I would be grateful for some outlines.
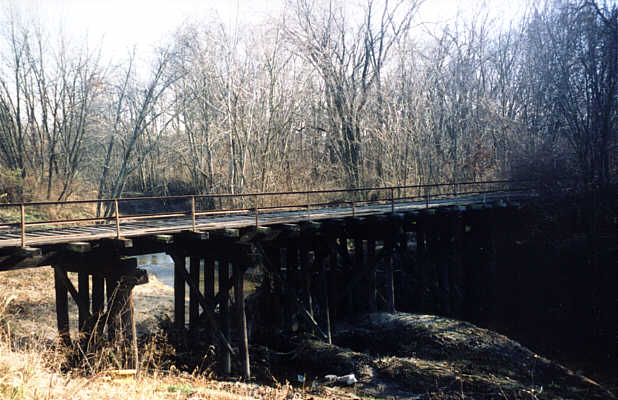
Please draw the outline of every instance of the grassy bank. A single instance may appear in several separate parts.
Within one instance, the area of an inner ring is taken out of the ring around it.
[[[208,374],[194,375],[179,371],[173,366],[155,364],[141,373],[139,378],[118,371],[117,366],[112,363],[98,363],[92,370],[67,367],[67,351],[57,346],[55,323],[55,310],[52,286],[53,276],[51,268],[34,269],[4,272],[0,274],[0,287],[4,288],[0,300],[0,399],[205,399],[282,399],[306,397],[303,391],[284,384],[274,387],[236,382],[217,381],[209,378]],[[144,330],[152,325],[152,312],[166,312],[169,289],[155,279],[150,283],[136,289],[136,307],[138,311],[138,323]],[[72,320],[76,320],[76,310],[73,306],[70,311]],[[143,348],[142,357],[149,357],[145,352],[158,350]],[[311,398],[318,399],[320,395],[312,394]]]

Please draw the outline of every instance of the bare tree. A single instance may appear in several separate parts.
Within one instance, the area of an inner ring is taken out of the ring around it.
[[[290,42],[299,54],[309,62],[320,75],[323,82],[323,91],[328,127],[322,127],[331,134],[330,149],[332,156],[343,168],[346,176],[345,185],[361,187],[363,180],[363,165],[362,144],[364,135],[362,119],[371,93],[376,89],[379,97],[381,85],[381,74],[393,44],[406,34],[420,1],[400,1],[392,5],[385,1],[380,8],[375,1],[368,1],[364,7],[362,20],[356,20],[347,12],[344,3],[333,1],[318,3],[300,0],[291,5],[293,14],[287,26],[286,32]]]
[[[611,180],[611,154],[616,145],[616,129],[618,86],[618,8],[614,5],[606,5],[602,7],[593,1],[568,1],[555,5],[551,3],[544,9],[535,11],[528,27],[527,38],[528,59],[535,68],[529,69],[527,78],[536,84],[530,90],[542,109],[538,116],[543,124],[530,125],[529,130],[542,132],[545,137],[565,140],[561,157],[570,149],[581,181],[587,185],[607,187]]]
[[[105,168],[99,184],[99,199],[105,194],[114,197],[120,197],[130,176],[141,164],[145,160],[144,156],[155,148],[157,140],[163,133],[174,117],[167,93],[170,86],[176,81],[177,77],[173,70],[169,68],[175,53],[171,47],[161,49],[152,69],[150,76],[145,84],[141,84],[135,76],[132,61],[124,76],[123,83],[117,88],[112,99],[112,114],[110,115],[114,129],[108,143]],[[136,156],[136,150],[140,141],[148,134],[152,135],[155,140],[148,145],[142,148],[142,153]],[[110,164],[115,148],[119,143],[118,160],[113,171]],[[110,213],[110,207],[106,213]]]
[[[20,17],[14,8],[8,8],[6,18],[7,22],[2,32],[3,38],[7,43],[7,53],[2,57],[6,63],[3,67],[0,76],[0,149],[3,161],[10,169],[20,170],[23,178],[27,175],[25,156],[25,131],[23,121],[23,80],[27,72],[27,56],[29,37],[30,33],[20,21]]]

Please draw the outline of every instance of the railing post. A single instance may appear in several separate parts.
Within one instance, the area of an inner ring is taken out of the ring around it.
[[[430,207],[429,206],[430,188],[430,186],[427,186],[425,192],[425,196],[426,208]]]
[[[255,222],[256,230],[259,226],[259,208],[258,199],[258,195],[255,195],[254,198],[255,216]]]
[[[306,201],[307,217],[308,221],[311,221],[310,204],[310,193],[307,193],[307,203]]]
[[[196,213],[195,200],[195,196],[191,196],[191,208],[192,224],[192,228],[195,233],[197,231],[196,226]]]
[[[391,212],[394,213],[395,213],[395,204],[394,191],[395,191],[394,187],[391,187]]]
[[[26,233],[25,218],[25,207],[23,203],[20,204],[21,224],[21,248],[25,247],[26,239],[25,237]]]
[[[459,204],[458,187],[458,183],[454,183],[454,189],[455,203],[458,204]]]
[[[119,213],[118,200],[114,198],[115,219],[116,229],[116,236],[118,240],[121,237],[120,232],[120,224]]]
[[[353,201],[351,202],[352,208],[352,216],[355,217],[356,215],[355,205],[355,201]]]

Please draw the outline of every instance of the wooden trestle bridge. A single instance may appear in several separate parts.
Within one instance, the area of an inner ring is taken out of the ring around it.
[[[492,181],[357,189],[292,192],[150,197],[14,204],[0,204],[16,220],[0,222],[0,271],[49,266],[54,268],[57,318],[60,339],[68,345],[78,343],[87,346],[93,337],[112,339],[121,337],[135,344],[136,337],[131,294],[132,287],[148,281],[147,272],[137,267],[136,255],[165,252],[174,259],[175,324],[177,328],[206,333],[219,350],[221,370],[230,374],[234,359],[242,376],[250,377],[249,337],[243,284],[247,269],[259,265],[262,270],[263,286],[268,291],[266,312],[251,311],[249,318],[263,318],[262,323],[275,329],[297,329],[299,324],[330,340],[332,325],[343,317],[356,313],[379,310],[394,311],[398,303],[396,275],[401,268],[420,268],[424,256],[432,252],[449,252],[455,255],[438,268],[438,279],[448,295],[449,280],[458,279],[466,251],[476,257],[495,241],[496,228],[517,202],[530,197],[532,192],[522,182]],[[69,294],[78,306],[79,340],[71,340],[68,308]],[[40,219],[39,215],[76,215],[79,210],[93,211],[97,206],[107,210],[106,217]],[[68,273],[77,273],[77,285],[73,284]]]

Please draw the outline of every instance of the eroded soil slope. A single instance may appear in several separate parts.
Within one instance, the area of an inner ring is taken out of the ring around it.
[[[451,398],[557,399],[612,399],[616,397],[596,383],[532,352],[528,349],[502,335],[461,321],[426,315],[373,313],[365,316],[339,331],[335,336],[334,345],[312,340],[303,340],[296,348],[294,365],[299,369],[304,368],[306,372],[319,377],[329,374],[355,374],[359,381],[354,389],[360,394],[378,397],[415,398]]]

